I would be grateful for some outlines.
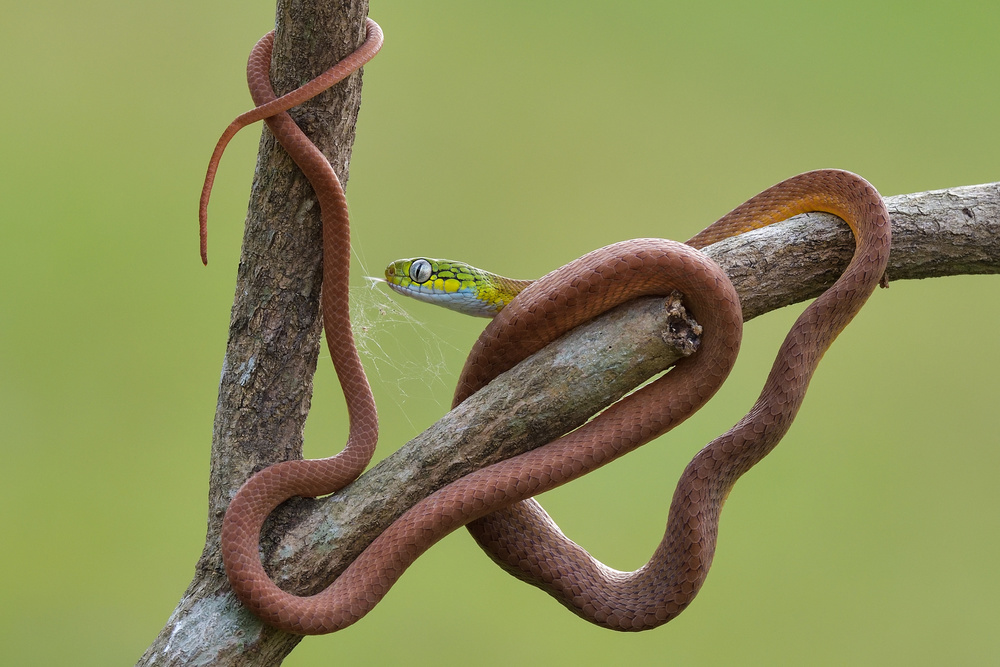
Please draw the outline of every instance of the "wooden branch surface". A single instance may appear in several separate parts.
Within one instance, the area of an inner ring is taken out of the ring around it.
[[[271,521],[282,524],[263,539],[263,555],[270,574],[283,588],[304,595],[320,591],[361,552],[365,546],[415,502],[457,478],[489,464],[542,445],[581,424],[618,397],[669,366],[689,351],[679,348],[695,337],[686,332],[701,329],[673,304],[662,310],[662,299],[646,299],[627,304],[579,328],[502,376],[339,492],[320,501],[296,501],[309,507],[292,526],[273,515]],[[830,214],[810,214],[715,244],[704,251],[725,269],[740,295],[745,319],[814,297],[836,281],[853,254],[854,238],[845,224]],[[893,219],[894,244],[888,272],[891,279],[912,279],[966,273],[1000,273],[1000,183],[894,197],[887,200]],[[674,328],[674,350],[659,350],[661,334]],[[258,622],[247,613],[245,632],[250,633]],[[625,372],[635,365],[634,377]]]
[[[651,298],[629,303],[574,331],[503,376],[337,494],[319,501],[293,500],[277,510],[266,526],[261,549],[268,569],[280,586],[303,595],[320,590],[357,556],[372,539],[416,501],[445,484],[488,463],[539,446],[580,423],[609,402],[676,361],[696,344],[697,324],[689,321],[675,301]],[[893,248],[888,271],[892,281],[950,275],[1000,273],[1000,182],[886,198],[893,220]],[[818,295],[836,279],[851,257],[854,241],[846,225],[828,214],[810,214],[715,244],[704,251],[724,267],[741,295],[745,319]],[[241,606],[229,590],[221,566],[201,570],[177,610],[185,609],[186,619],[173,627],[196,640],[200,656],[211,650],[213,664],[244,664],[236,655],[252,647],[256,653],[251,664],[271,664],[292,649],[297,639],[264,626]]]
[[[301,456],[304,424],[309,410],[320,341],[321,230],[319,213],[312,187],[266,129],[262,132],[239,268],[213,432],[206,545],[196,567],[196,575],[165,626],[136,664],[143,665],[268,665],[280,663],[300,639],[268,629],[258,633],[262,640],[243,643],[233,622],[238,616],[222,569],[219,539],[222,517],[236,489],[252,472],[280,460]],[[278,0],[271,80],[278,96],[319,75],[362,43],[369,0]],[[327,156],[345,187],[361,95],[361,73],[357,73],[289,113]],[[217,616],[205,616],[205,604],[216,600],[222,607]],[[218,119],[220,133],[230,118]]]

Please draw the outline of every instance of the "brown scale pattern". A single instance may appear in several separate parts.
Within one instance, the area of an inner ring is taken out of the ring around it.
[[[795,176],[757,195],[690,240],[688,244],[698,247],[808,211],[824,211],[838,215],[849,223],[857,239],[855,256],[839,280],[807,308],[793,326],[782,345],[761,394],[746,416],[727,432],[705,447],[686,468],[673,495],[664,538],[646,565],[632,573],[613,571],[591,557],[586,551],[564,536],[536,501],[528,500],[469,524],[469,530],[488,554],[509,573],[546,591],[583,618],[616,630],[640,630],[658,626],[674,617],[691,602],[706,577],[715,551],[718,522],[723,502],[738,478],[774,448],[788,429],[803,400],[810,379],[825,351],[860,309],[884,275],[890,247],[890,221],[882,199],[872,186],[854,174],[836,170],[822,170]],[[669,406],[650,406],[650,411],[670,410]],[[466,368],[483,362],[471,358]]]
[[[282,97],[276,98],[269,79],[273,32],[264,36],[252,50],[247,67],[248,83],[256,108],[238,117],[221,136],[209,164],[199,210],[203,261],[207,261],[207,208],[214,177],[224,148],[239,129],[261,118],[313,185],[322,213],[324,264],[323,268],[322,309],[328,349],[344,393],[349,414],[349,436],[343,452],[332,458],[307,461],[285,461],[267,468],[254,475],[240,488],[226,512],[221,537],[224,564],[236,594],[261,617],[279,625],[289,623],[287,612],[269,613],[287,595],[275,586],[264,571],[258,555],[260,530],[265,518],[280,503],[293,496],[311,497],[331,493],[352,481],[365,469],[374,452],[378,435],[377,409],[354,343],[350,321],[347,290],[350,255],[349,217],[344,190],[327,159],[294,122],[286,111],[347,77],[376,54],[383,43],[381,30],[373,20],[366,21],[366,40],[356,51],[316,79]]]
[[[373,404],[350,334],[346,289],[349,242],[346,206],[340,185],[326,160],[283,111],[309,97],[275,100],[267,76],[271,41],[266,35],[252,53],[247,74],[257,107],[230,126],[213,156],[202,201],[203,240],[207,194],[221,151],[237,124],[263,118],[313,184],[322,207],[324,226],[324,319],[330,350],[350,408],[350,434],[346,450],[332,459],[281,462],[256,474],[239,490],[223,521],[222,550],[229,578],[240,599],[265,622],[299,634],[327,633],[346,627],[366,614],[419,555],[449,532],[465,524],[492,558],[512,574],[543,589],[585,619],[617,630],[638,630],[658,626],[679,614],[696,595],[711,565],[721,505],[736,480],[774,447],[791,424],[823,352],[857,312],[884,274],[889,248],[889,219],[879,194],[859,176],[836,170],[813,171],[780,183],[748,201],[685,244],[657,239],[635,239],[596,250],[533,283],[488,326],[470,353],[456,392],[456,404],[503,372],[575,326],[626,300],[679,290],[705,331],[699,351],[661,378],[619,402],[582,427],[542,447],[467,475],[417,503],[375,540],[328,588],[308,598],[280,591],[262,569],[258,555],[259,532],[264,519],[280,502],[294,495],[313,496],[334,492],[359,474],[370,458],[378,432]],[[598,562],[564,535],[531,497],[587,473],[669,430],[704,404],[723,382],[735,361],[743,328],[737,295],[721,269],[694,248],[807,211],[828,211],[845,219],[857,236],[857,253],[841,278],[803,312],[784,342],[758,401],[737,425],[704,448],[685,469],[672,500],[664,537],[647,565],[632,573],[618,572]],[[379,29],[369,20],[366,44],[337,66],[341,79],[370,58],[382,43]]]

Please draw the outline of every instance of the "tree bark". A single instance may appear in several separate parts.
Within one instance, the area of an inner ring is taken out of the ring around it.
[[[206,544],[192,582],[168,622],[138,664],[270,665],[280,663],[300,639],[263,625],[243,608],[229,589],[219,553],[219,531],[226,506],[244,480],[257,470],[283,459],[301,457],[302,437],[319,350],[320,222],[312,189],[265,129],[262,139],[239,271],[214,428]],[[339,493],[321,501],[293,500],[280,507],[266,523],[261,545],[265,564],[281,587],[303,595],[322,589],[380,532],[417,500],[474,469],[546,443],[695,349],[699,329],[674,299],[653,298],[635,301],[577,329],[503,376]],[[746,319],[817,295],[837,278],[854,252],[850,231],[832,215],[810,214],[716,244],[704,250],[728,272],[740,294]],[[893,248],[888,271],[891,280],[973,273],[1000,273],[1000,183],[887,198],[893,221]],[[367,1],[279,0],[272,78],[278,95],[308,80],[353,50],[362,40]],[[328,157],[344,183],[360,100],[359,74],[291,113]]]
[[[312,385],[320,344],[321,228],[319,210],[312,187],[266,128],[261,137],[240,262],[213,433],[206,545],[196,567],[196,576],[165,627],[139,661],[140,665],[182,665],[210,655],[204,664],[278,664],[299,639],[273,630],[262,633],[273,641],[260,641],[257,654],[244,653],[245,648],[230,631],[227,643],[207,646],[199,636],[197,601],[225,597],[228,586],[222,568],[218,539],[224,512],[235,491],[252,472],[286,458],[301,457],[304,423],[310,407]],[[368,0],[278,0],[271,72],[273,88],[279,96],[313,78],[356,49],[364,39]],[[328,158],[345,186],[361,95],[361,72],[289,112]],[[229,628],[223,615],[216,630]]]

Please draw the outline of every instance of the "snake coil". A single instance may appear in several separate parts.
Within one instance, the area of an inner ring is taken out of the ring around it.
[[[757,195],[684,244],[658,239],[634,239],[596,250],[532,283],[487,326],[466,362],[455,395],[456,405],[495,377],[578,324],[634,297],[679,291],[705,331],[700,349],[659,379],[613,405],[584,426],[540,448],[471,473],[418,502],[386,530],[326,589],[306,598],[281,591],[265,573],[258,556],[260,529],[269,512],[289,497],[333,493],[357,477],[371,459],[378,435],[375,405],[352,338],[348,310],[349,223],[344,192],[330,164],[286,112],[342,79],[371,59],[382,45],[382,30],[368,18],[365,43],[323,75],[279,99],[272,91],[268,74],[274,33],[263,36],[248,62],[248,81],[256,108],[237,118],[221,137],[211,160],[200,205],[202,256],[205,260],[207,204],[219,159],[230,138],[243,126],[262,119],[313,185],[322,210],[324,252],[322,310],[329,349],[348,404],[350,427],[346,449],[330,459],[284,461],[256,473],[240,488],[226,512],[222,533],[222,554],[229,579],[238,597],[263,621],[295,634],[319,634],[345,628],[373,608],[410,563],[445,534],[463,525],[502,568],[546,591],[584,619],[617,630],[641,630],[661,625],[681,612],[693,599],[707,575],[715,549],[719,515],[725,498],[739,477],[772,450],[790,426],[822,355],[861,307],[884,275],[890,244],[890,219],[878,191],[857,175],[837,170],[810,171],[782,182]],[[723,271],[696,248],[809,211],[826,211],[844,218],[856,236],[856,253],[842,276],[801,314],[782,345],[759,398],[741,421],[698,453],[684,471],[671,501],[665,535],[647,565],[632,573],[618,572],[600,563],[566,537],[531,497],[597,468],[669,430],[703,405],[721,385],[735,361],[743,329],[738,296]]]

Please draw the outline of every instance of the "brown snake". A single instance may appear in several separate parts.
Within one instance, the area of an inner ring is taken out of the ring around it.
[[[329,163],[285,111],[342,79],[369,60],[382,45],[381,29],[369,18],[365,43],[322,76],[277,100],[268,78],[273,33],[269,33],[255,46],[248,63],[248,82],[257,108],[236,119],[220,140],[209,167],[200,208],[203,258],[208,197],[221,152],[237,129],[262,118],[312,183],[322,209],[324,255],[322,308],[328,344],[349,407],[349,442],[340,454],[329,459],[284,461],[256,473],[240,488],[225,516],[221,538],[224,563],[235,593],[256,615],[269,624],[300,635],[331,632],[350,625],[374,607],[411,562],[445,534],[465,524],[494,560],[514,575],[544,589],[577,614],[593,622],[616,630],[641,630],[664,624],[689,605],[706,577],[715,550],[718,519],[724,500],[738,478],[769,452],[789,428],[820,358],[883,278],[890,246],[890,219],[878,191],[858,176],[838,170],[812,171],[781,182],[744,203],[684,244],[657,239],[634,239],[598,249],[532,283],[486,327],[466,361],[455,396],[456,405],[495,377],[575,326],[631,298],[679,290],[704,331],[700,349],[661,378],[621,400],[582,427],[542,447],[469,474],[417,503],[377,538],[333,583],[316,595],[302,598],[282,591],[267,576],[258,557],[260,528],[271,510],[291,496],[322,496],[340,489],[360,474],[373,454],[378,431],[375,406],[353,342],[348,314],[349,229],[344,193]],[[627,574],[604,566],[563,535],[531,496],[572,480],[657,437],[690,416],[714,394],[733,366],[743,330],[738,296],[722,270],[695,248],[808,211],[826,211],[844,218],[856,236],[856,253],[842,276],[801,314],[783,343],[760,396],[745,418],[698,453],[683,472],[671,502],[665,535],[648,564]]]

